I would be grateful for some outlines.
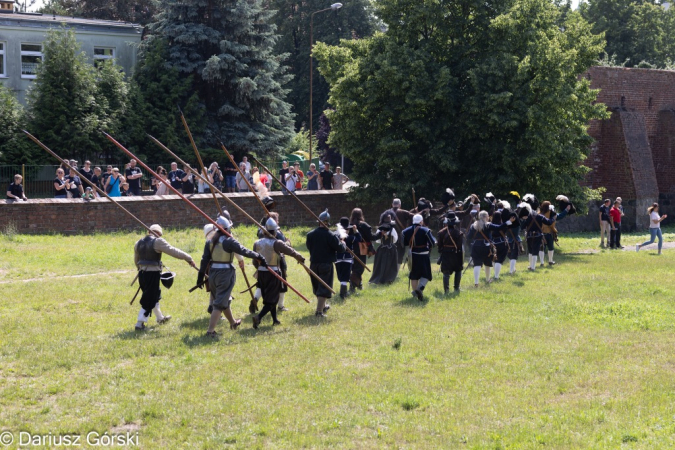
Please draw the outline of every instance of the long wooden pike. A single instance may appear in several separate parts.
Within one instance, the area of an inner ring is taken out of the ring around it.
[[[98,187],[84,176],[80,176],[80,178],[114,204],[149,232],[158,236],[154,231],[150,230],[150,228],[136,216],[111,197],[103,190]],[[39,140],[27,131],[23,130],[26,135],[38,145],[63,164],[70,169],[81,175],[79,171],[70,165],[68,160],[63,159],[54,152]]]
[[[188,165],[185,164],[183,160],[158,140],[149,134],[148,135],[156,144],[179,162],[190,169],[194,175],[203,181],[214,191],[231,204],[261,230],[264,234],[273,239],[277,238],[273,235],[263,226],[238,205],[228,197],[221,191],[216,188],[212,183]],[[304,264],[298,262],[306,271],[309,275],[313,277],[325,287],[335,294],[335,291],[314,272]]]
[[[227,150],[222,142],[220,142],[221,147],[224,152],[227,156],[231,163],[237,170],[241,177],[242,177],[262,208],[265,212],[268,217],[269,215],[269,211],[258,196],[256,191],[245,176],[241,169],[236,163],[231,155]]]
[[[169,184],[166,184],[169,188],[199,214],[212,224],[227,237],[232,237],[232,235],[192,202]],[[107,133],[102,131],[102,132],[106,137],[110,141],[131,158],[135,159],[143,168],[158,179],[160,179],[159,175],[154,172],[153,170],[126,148]],[[309,303],[311,302],[289,283],[272,270],[270,273],[286,285],[306,302]]]
[[[315,217],[317,221],[323,225],[324,227],[329,228],[305,203],[300,200],[294,192],[288,191],[313,217]],[[273,179],[279,183],[284,186],[274,174],[263,164],[253,156],[251,156],[254,161],[273,177]],[[350,249],[346,247],[346,249],[354,258],[360,264],[369,272],[371,272],[365,263]]]
[[[207,173],[202,159],[198,150],[192,134],[182,111],[179,105],[178,108],[182,122],[187,133],[202,172],[200,173]],[[217,213],[220,214],[222,210],[217,198],[215,192],[211,191],[215,202],[217,207]]]

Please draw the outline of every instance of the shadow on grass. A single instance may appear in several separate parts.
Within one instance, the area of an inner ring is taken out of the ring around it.
[[[183,322],[178,326],[181,328],[193,329],[195,330],[208,329],[209,321],[210,316],[206,315],[202,318],[193,320],[189,322]]]
[[[186,347],[193,348],[198,347],[206,345],[212,345],[220,341],[223,337],[222,333],[216,338],[206,336],[206,331],[201,334],[197,335],[185,335],[181,340]],[[203,328],[205,330],[208,328]]]
[[[415,297],[410,296],[396,303],[397,306],[404,307],[426,307],[429,300],[429,296],[425,296],[423,301],[419,300]]]
[[[136,331],[135,329],[131,329],[120,332],[113,336],[116,339],[124,340],[151,339],[164,338],[160,334],[155,332],[156,331],[154,326],[149,326],[143,331]]]
[[[305,316],[301,318],[295,319],[293,323],[299,325],[308,327],[312,327],[324,325],[329,324],[331,320],[330,316],[321,317],[317,317],[312,313],[311,315]]]

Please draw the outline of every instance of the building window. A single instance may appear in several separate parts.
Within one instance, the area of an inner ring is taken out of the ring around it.
[[[111,60],[115,58],[115,48],[94,47],[94,66],[98,68],[101,63],[105,61]]]
[[[43,57],[41,44],[21,44],[21,73],[22,78],[34,79],[36,76],[38,64],[41,62]]]
[[[6,67],[5,62],[6,60],[5,55],[5,51],[6,45],[4,42],[0,42],[0,77],[6,77]]]

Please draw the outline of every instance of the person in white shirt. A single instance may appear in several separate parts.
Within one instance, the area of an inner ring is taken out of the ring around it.
[[[295,192],[296,190],[296,184],[299,180],[298,176],[295,172],[295,171],[294,167],[290,167],[285,179],[286,189],[290,192]],[[286,192],[283,193],[286,194]]]
[[[648,245],[653,243],[658,236],[658,254],[660,255],[662,251],[662,246],[663,240],[662,233],[660,228],[660,224],[663,220],[667,218],[667,213],[661,216],[658,214],[659,208],[658,203],[653,203],[653,205],[647,209],[650,216],[650,232],[651,236],[649,240],[641,244],[636,244],[636,252],[638,252],[642,246]]]
[[[344,184],[350,180],[346,175],[342,173],[342,170],[340,166],[336,167],[336,172],[333,177],[334,189],[337,190],[342,190],[344,186]]]

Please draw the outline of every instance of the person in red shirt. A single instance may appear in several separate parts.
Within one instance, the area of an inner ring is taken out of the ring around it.
[[[610,222],[610,249],[619,249],[623,248],[620,243],[621,233],[621,205],[619,201],[615,201],[613,207],[609,210]]]

